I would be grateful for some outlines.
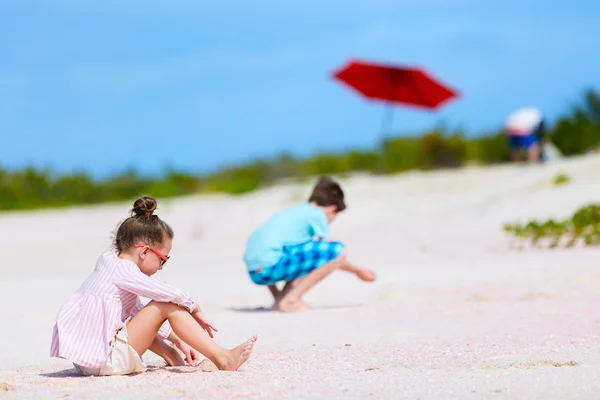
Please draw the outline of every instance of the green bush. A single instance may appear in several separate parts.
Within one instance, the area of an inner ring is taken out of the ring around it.
[[[562,244],[566,247],[571,247],[579,243],[589,246],[600,244],[600,204],[590,204],[579,209],[569,218],[563,221],[556,221],[552,219],[541,222],[533,220],[525,224],[505,224],[503,228],[505,232],[518,240],[521,247],[528,243],[535,247],[546,246],[550,248],[554,248],[558,247]]]
[[[347,156],[347,166],[350,171],[361,171],[374,172],[377,170],[378,164],[381,158],[379,154],[373,151],[351,151]]]
[[[466,163],[467,157],[467,145],[461,133],[457,133],[447,136],[442,132],[438,131],[434,131],[423,136],[419,141],[419,165],[426,169],[452,168],[461,167]]]
[[[381,173],[396,173],[418,168],[420,167],[419,162],[419,139],[415,137],[401,137],[397,138],[384,140],[382,148],[381,160],[378,164],[376,172]]]
[[[223,192],[236,195],[246,193],[258,189],[262,183],[268,181],[269,173],[269,167],[266,163],[258,161],[246,166],[242,166],[232,167],[218,172],[210,176],[205,180],[204,185],[205,189],[210,192]]]
[[[552,182],[554,186],[558,186],[563,185],[569,183],[571,179],[567,174],[561,173],[560,173],[553,178]]]
[[[127,200],[142,194],[149,194],[163,198],[201,192],[220,192],[232,194],[242,194],[270,185],[285,177],[306,180],[315,175],[328,174],[343,176],[355,171],[379,174],[393,174],[415,169],[457,168],[471,162],[484,165],[507,162],[511,159],[508,144],[503,131],[494,131],[467,138],[461,132],[450,132],[442,126],[421,135],[402,135],[387,138],[373,150],[352,150],[336,153],[321,153],[301,159],[285,154],[270,160],[256,160],[242,165],[232,166],[210,173],[200,175],[179,171],[168,170],[160,176],[142,176],[134,170],[130,169],[102,180],[92,179],[87,173],[79,172],[60,176],[47,169],[37,169],[30,167],[15,171],[0,168],[0,210],[28,209]],[[566,155],[584,154],[600,146],[600,97],[595,91],[587,91],[580,102],[576,104],[552,126],[548,127],[548,136],[561,152]],[[568,180],[557,177],[554,184],[565,184]]]
[[[481,164],[495,164],[509,162],[510,160],[510,151],[505,133],[501,131],[499,132],[492,132],[472,140],[471,144],[474,149],[471,154],[473,155],[474,160]]]
[[[303,175],[314,176],[328,174],[339,174],[349,171],[349,165],[348,158],[343,155],[321,153],[307,159],[303,164]]]
[[[586,153],[600,145],[600,96],[592,90],[585,93],[583,104],[578,104],[574,106],[569,114],[560,118],[549,134],[552,141],[563,154],[568,156],[582,154]]]

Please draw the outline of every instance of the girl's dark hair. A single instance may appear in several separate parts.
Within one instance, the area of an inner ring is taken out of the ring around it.
[[[155,198],[148,196],[143,196],[135,201],[131,212],[131,216],[124,220],[119,226],[116,233],[114,241],[114,246],[119,253],[131,248],[136,244],[143,243],[155,247],[160,247],[166,240],[173,239],[174,235],[172,228],[164,221],[154,214],[157,207],[157,202]]]
[[[343,212],[346,208],[343,191],[338,183],[328,176],[321,176],[315,185],[309,198],[309,202],[313,202],[320,206],[326,206],[335,205],[337,209],[337,212]]]

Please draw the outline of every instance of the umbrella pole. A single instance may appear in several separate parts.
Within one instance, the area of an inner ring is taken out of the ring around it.
[[[393,126],[393,108],[391,104],[387,104],[384,110],[382,118],[381,131],[382,138],[381,139],[382,146],[385,139],[387,135],[391,134]]]
[[[385,170],[385,162],[384,158],[385,150],[385,141],[387,137],[391,134],[393,126],[393,108],[391,103],[387,103],[383,111],[381,127],[379,149],[380,156],[377,168],[376,169],[382,174]]]

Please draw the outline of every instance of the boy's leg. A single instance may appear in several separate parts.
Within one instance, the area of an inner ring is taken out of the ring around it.
[[[292,286],[293,281],[290,281],[285,283],[284,287],[280,290],[277,288],[276,284],[274,284],[268,285],[270,291],[274,298],[274,302],[271,308],[273,310],[279,310],[279,304],[282,298],[288,293]]]
[[[302,302],[302,298],[304,294],[332,272],[346,262],[346,254],[345,250],[342,254],[333,260],[313,270],[307,275],[289,282],[287,293],[284,294],[279,303],[279,310],[283,312],[290,312],[305,311],[306,307]]]
[[[295,280],[293,280],[285,283],[285,284],[281,291],[279,292],[279,296],[276,302],[273,306],[273,310],[279,310],[279,305],[281,301],[293,287]],[[309,307],[305,305],[304,308],[308,309]]]
[[[273,297],[274,301],[273,305],[271,306],[271,310],[278,310],[280,299],[281,301],[282,295],[282,291],[279,290],[276,284],[269,284],[268,287],[270,292]]]
[[[280,299],[280,292],[276,284],[271,284],[269,285],[268,286],[269,290],[274,299],[275,302],[277,303]]]
[[[302,290],[302,294],[334,269],[339,266],[341,257],[344,253],[344,244],[337,242],[311,241],[305,243],[284,247],[284,253],[277,264],[269,268],[251,273],[250,277],[256,284],[267,285],[274,299],[272,309],[283,311],[303,311],[309,308],[299,300],[295,301],[293,291],[297,294]],[[287,283],[280,291],[276,285],[282,281]],[[321,273],[312,273],[317,269],[323,269]],[[312,280],[317,276],[316,282]],[[304,279],[310,274],[310,278]],[[304,284],[300,282],[306,280]],[[308,288],[304,287],[308,284]]]

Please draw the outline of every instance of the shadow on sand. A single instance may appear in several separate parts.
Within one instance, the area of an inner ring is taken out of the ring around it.
[[[266,307],[227,307],[226,309],[229,311],[244,313],[269,313],[271,312],[276,313],[279,311],[272,310],[271,307]],[[311,306],[313,311],[336,310],[342,310],[352,308],[359,308],[363,306],[362,304],[345,304],[341,305],[337,305],[321,306],[317,307]]]
[[[201,366],[191,367],[173,367],[165,365],[163,366],[147,365],[146,371],[124,375],[122,376],[134,377],[144,373],[150,373],[163,371],[171,373],[178,373],[183,374],[203,372],[209,372],[203,370]],[[59,371],[39,374],[39,376],[47,378],[87,378],[86,376],[82,375],[74,368]]]
[[[71,369],[67,369],[59,371],[39,374],[39,376],[45,377],[48,378],[85,378],[85,376],[84,376],[78,372],[75,368],[69,368]]]
[[[270,307],[228,307],[227,310],[230,311],[246,313],[260,313],[275,312],[277,311],[273,311]]]

